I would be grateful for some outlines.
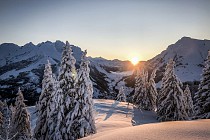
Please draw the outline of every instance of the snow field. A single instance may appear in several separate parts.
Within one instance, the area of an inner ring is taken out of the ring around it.
[[[97,129],[97,133],[81,139],[82,140],[146,140],[204,140],[210,140],[210,119],[203,120],[189,121],[178,121],[159,123],[156,119],[156,113],[151,111],[143,111],[136,108],[131,104],[126,103],[128,102],[120,102],[113,100],[98,99],[94,99],[95,117],[95,121]],[[31,116],[31,127],[33,131],[37,118],[35,112],[35,106],[31,107],[28,107],[28,111],[30,112]]]

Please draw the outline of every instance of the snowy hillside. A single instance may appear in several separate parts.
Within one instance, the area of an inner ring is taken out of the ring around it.
[[[108,140],[106,139],[115,140],[119,139],[124,140],[154,139],[167,140],[167,139],[180,140],[184,139],[187,140],[194,139],[198,139],[207,140],[210,136],[210,120],[186,121],[167,122],[163,123],[158,123],[156,119],[156,113],[149,111],[142,111],[135,108],[132,104],[128,104],[124,102],[120,102],[113,100],[94,99],[95,116],[97,131],[97,133],[93,135],[83,138],[85,140]],[[32,129],[35,127],[36,121],[35,107],[29,107],[28,109],[31,115],[31,123]]]
[[[36,45],[32,44],[34,43],[29,43],[23,46],[19,46],[11,43],[5,43],[0,45],[0,91],[3,97],[10,97],[11,93],[15,93],[20,85],[23,90],[24,96],[27,100],[32,101],[37,99],[41,90],[41,82],[43,74],[44,66],[49,58],[52,65],[53,71],[57,76],[61,59],[61,54],[63,49],[64,43],[60,41],[53,42],[47,41]],[[131,62],[127,61],[121,61],[117,60],[113,61],[103,59],[103,63],[96,58],[90,58],[90,62],[91,74],[90,72],[91,79],[94,83],[94,98],[106,98],[106,94],[113,90],[112,84],[112,80],[109,75],[110,74],[112,75],[110,71],[117,71],[124,70],[127,64]],[[73,50],[74,54],[73,54],[77,61],[76,67],[78,67],[81,60],[82,51],[79,47],[72,45]],[[109,95],[112,99],[115,96]]]
[[[158,55],[147,62],[148,65],[152,67],[158,67],[159,69],[159,76],[164,70],[164,68],[169,59],[173,58],[176,63],[175,71],[178,76],[183,82],[188,81],[199,81],[201,77],[202,70],[204,65],[204,60],[205,60],[207,56],[208,50],[210,50],[210,40],[200,40],[194,39],[187,37],[183,37],[174,44],[171,45],[165,50]],[[159,80],[161,79],[160,77]]]

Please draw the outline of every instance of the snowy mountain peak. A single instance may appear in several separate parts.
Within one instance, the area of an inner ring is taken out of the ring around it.
[[[13,43],[3,43],[0,45],[0,49],[9,49],[7,50],[11,49],[15,49],[19,47],[19,46]]]
[[[23,46],[21,47],[35,47],[35,46],[32,42],[28,42],[30,43],[27,43]]]
[[[185,36],[180,39],[181,40],[183,41],[188,40],[192,40],[192,38],[190,37]]]
[[[3,97],[8,96],[13,96],[7,93],[17,92],[18,87],[22,87],[24,92],[28,92],[28,95],[24,95],[27,100],[33,101],[37,101],[37,97],[41,90],[41,82],[43,77],[44,65],[49,60],[52,65],[53,73],[57,75],[59,71],[59,67],[61,59],[61,56],[65,43],[58,40],[55,42],[48,41],[40,43],[37,46],[30,42],[21,47],[17,45],[10,43],[5,43],[0,46],[0,92]],[[123,71],[127,65],[127,62],[121,61],[114,62],[116,61],[107,60],[103,58],[103,62],[99,61],[94,58],[87,58],[91,61],[90,67],[91,71],[90,76],[94,83],[94,97],[101,97],[105,98],[105,92],[108,93],[113,89],[114,84],[111,84],[116,77],[114,77],[114,74],[109,71]],[[71,46],[73,51],[73,55],[76,60],[76,67],[79,67],[81,60],[82,52],[81,48],[73,45],[71,45],[67,42]],[[119,75],[119,80],[124,76]],[[113,95],[109,97],[114,97]]]
[[[176,68],[175,68],[177,76],[183,81],[199,81],[201,77],[200,75],[204,64],[204,60],[206,59],[207,54],[210,49],[210,40],[203,40],[193,39],[189,37],[183,37],[174,44],[168,46],[168,48],[155,57],[148,61],[147,63],[149,63],[160,68],[160,69],[164,70],[163,66],[165,66],[169,59],[173,59],[176,63]]]

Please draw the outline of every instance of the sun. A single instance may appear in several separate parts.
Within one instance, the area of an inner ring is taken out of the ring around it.
[[[134,65],[138,64],[139,62],[139,58],[138,57],[134,57],[131,59],[131,63]]]

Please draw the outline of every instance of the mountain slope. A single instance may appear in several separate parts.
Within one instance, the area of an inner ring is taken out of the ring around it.
[[[148,61],[147,60],[147,65],[153,68],[156,67],[160,69],[158,71],[159,79],[156,81],[159,82],[162,76],[163,71],[165,66],[169,59],[173,59],[176,62],[175,71],[178,76],[183,82],[190,81],[199,81],[201,77],[202,70],[204,65],[204,62],[207,56],[208,50],[210,50],[210,40],[200,40],[194,39],[187,37],[183,37],[174,44],[170,45],[167,49],[161,52],[160,54]]]
[[[3,97],[8,98],[14,97],[13,93],[16,94],[18,87],[22,88],[25,98],[31,102],[35,102],[38,98],[39,94],[36,94],[41,92],[41,84],[43,73],[44,68],[44,64],[46,64],[48,58],[50,62],[51,62],[54,74],[58,75],[61,58],[62,51],[65,44],[60,41],[53,42],[48,41],[37,44],[36,46],[32,43],[28,43],[24,46],[20,46],[10,43],[5,43],[0,45],[0,93]],[[111,60],[107,60],[100,58],[101,60],[103,59],[103,63],[97,58],[93,58],[89,57],[91,71],[90,75],[92,80],[94,84],[94,98],[114,98],[114,95],[109,92],[113,90],[112,83],[111,85],[113,79],[110,78],[111,71],[125,70],[129,69],[125,67],[131,62],[127,61],[121,61],[117,60],[113,61]],[[82,51],[79,47],[72,45],[73,54],[77,61],[76,66],[78,69],[81,59]]]
[[[29,43],[23,46],[19,46],[12,43],[5,43],[0,45],[0,93],[4,98],[8,97],[9,98],[14,97],[17,91],[18,87],[22,88],[25,98],[31,102],[36,102],[41,91],[41,82],[43,74],[44,66],[48,58],[52,64],[53,71],[56,76],[58,74],[62,51],[64,43],[60,41],[53,42],[47,41],[34,45],[33,43]],[[151,72],[154,68],[158,68],[156,80],[157,87],[160,87],[162,77],[165,70],[166,64],[170,58],[174,59],[176,63],[175,71],[179,78],[184,82],[188,82],[193,93],[196,92],[201,76],[202,71],[208,50],[210,50],[210,40],[200,40],[187,37],[183,37],[174,44],[171,45],[165,50],[147,62],[141,63]],[[133,67],[129,61],[111,60],[107,60],[101,57],[97,58],[89,57],[90,63],[90,70],[91,68],[90,76],[94,86],[94,98],[98,98],[115,99],[116,95],[120,86],[124,86],[127,94],[133,93],[134,77],[132,69]],[[76,66],[78,69],[82,52],[82,51],[79,47],[72,45],[74,54],[73,54],[77,61]]]

